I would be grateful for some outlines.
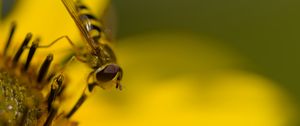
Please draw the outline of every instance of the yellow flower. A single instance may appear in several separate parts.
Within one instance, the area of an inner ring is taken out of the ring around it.
[[[122,125],[135,126],[153,126],[178,125],[233,126],[283,126],[287,125],[293,121],[294,107],[286,93],[271,80],[256,73],[249,72],[241,69],[247,60],[227,47],[219,44],[217,40],[205,39],[191,33],[168,31],[169,32],[148,33],[143,35],[133,36],[129,36],[118,41],[116,49],[120,63],[124,68],[125,73],[124,80],[125,90],[121,92],[117,91],[104,91],[98,90],[92,95],[76,113],[72,119],[77,121],[80,125],[91,126],[105,125],[106,126],[118,126]],[[15,19],[18,24],[18,30],[15,36],[16,41],[23,39],[25,34],[30,31],[40,36],[43,44],[49,43],[58,37],[63,35],[67,35],[79,45],[81,39],[76,27],[60,1],[46,0],[42,1],[34,0],[28,0],[20,5],[0,26],[0,36],[8,35],[9,24]],[[64,104],[62,108],[67,111],[79,97],[86,83],[85,79],[90,70],[83,63],[76,62],[67,66],[65,70],[69,78],[68,83],[69,87]],[[39,64],[49,52],[53,52],[57,61],[62,60],[65,56],[61,52],[67,53],[72,51],[67,42],[62,42],[50,48],[38,50],[34,64]],[[95,7],[101,12],[108,2],[102,3],[103,7]],[[7,41],[2,36],[0,42]]]
[[[2,22],[0,28],[8,30],[1,30],[1,34],[8,35],[6,39],[2,38],[1,51],[1,77],[1,114],[0,112],[1,125],[43,125],[47,126],[52,124],[55,125],[72,125],[77,123],[69,120],[73,113],[74,103],[78,101],[78,97],[71,97],[83,95],[84,89],[87,85],[87,78],[88,74],[83,74],[90,71],[87,66],[78,66],[68,69],[74,64],[79,62],[75,62],[69,65],[69,62],[64,63],[67,58],[75,53],[70,44],[62,41],[49,47],[43,48],[43,45],[48,45],[55,39],[64,35],[68,36],[73,40],[79,40],[79,32],[75,32],[77,28],[60,0],[56,2],[50,1],[42,1],[33,0],[31,1],[20,1],[22,6],[18,7],[14,12]],[[100,1],[98,2],[92,2],[89,4],[100,5],[93,11],[98,11],[103,12],[109,1]],[[60,24],[54,22],[59,22],[64,21],[64,16],[68,16],[71,23]],[[69,76],[68,73],[73,71],[77,67],[82,68],[74,71],[83,75],[77,76],[74,74]],[[45,8],[30,9],[31,7],[44,5]],[[45,39],[50,41],[39,40],[40,38]],[[24,25],[26,22],[33,25]],[[84,43],[78,43],[78,47]],[[11,22],[21,22],[16,24]],[[40,20],[42,19],[50,19],[48,20]],[[77,39],[72,38],[72,35]],[[19,13],[26,11],[26,13]]]

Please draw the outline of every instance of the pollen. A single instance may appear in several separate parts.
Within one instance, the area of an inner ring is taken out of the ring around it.
[[[65,8],[73,20],[85,41],[78,41],[87,43],[78,43],[72,41],[68,34],[70,30],[57,36],[56,40],[52,41],[50,40],[53,34],[46,34],[40,38],[35,36],[40,36],[45,31],[53,29],[53,27],[42,26],[42,30],[34,30],[38,25],[26,29],[31,31],[20,32],[17,28],[17,23],[12,23],[11,28],[6,41],[1,40],[0,51],[0,126],[4,125],[12,126],[16,125],[33,126],[76,126],[80,123],[71,119],[93,91],[95,87],[100,87],[104,89],[109,89],[106,87],[114,87],[121,90],[122,69],[117,64],[115,55],[111,47],[104,34],[103,28],[98,25],[100,21],[89,13],[83,13],[87,7],[79,2],[71,0],[61,0],[65,6]],[[48,14],[42,14],[37,16],[27,16],[31,19],[38,17],[40,22],[41,16]],[[88,71],[78,74],[74,74],[73,70],[80,71]],[[79,82],[83,85],[82,90],[75,84]],[[59,25],[55,25],[55,30],[60,32]],[[80,65],[80,67],[72,67],[72,65]],[[72,87],[76,87],[75,91],[71,91]],[[21,27],[23,22],[18,19]],[[63,46],[68,41],[68,47]],[[63,48],[56,48],[57,45]],[[40,24],[38,23],[30,22],[33,24]],[[19,33],[15,35],[15,32]]]
[[[39,43],[40,39],[38,38],[33,39],[32,33],[27,33],[24,39],[20,42],[13,39],[16,28],[16,23],[12,23],[8,37],[2,53],[0,53],[0,121],[0,125],[11,126],[19,125],[30,126],[39,126],[64,125],[70,125],[74,126],[78,125],[65,116],[67,112],[60,112],[60,106],[64,100],[63,91],[67,81],[64,81],[64,75],[59,71],[61,67],[52,67],[54,66],[59,66],[53,62],[55,56],[50,53],[46,55],[38,55],[39,57],[35,56],[36,50],[40,48]],[[45,59],[42,61],[35,61],[38,59]],[[19,47],[16,49],[11,47]]]
[[[37,91],[30,89],[26,88],[17,78],[2,70],[0,72],[0,125],[26,125],[30,126],[33,125],[37,125],[38,119],[38,118],[42,113],[41,107],[39,106],[42,102],[43,98],[41,93]]]

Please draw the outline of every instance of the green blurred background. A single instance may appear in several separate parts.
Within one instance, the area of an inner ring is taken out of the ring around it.
[[[218,39],[224,44],[233,48],[241,54],[249,59],[248,69],[250,69],[263,74],[285,85],[280,86],[287,88],[300,99],[300,79],[299,81],[300,61],[299,57],[300,51],[300,17],[298,16],[300,11],[300,1],[296,0],[219,0],[148,0],[144,1],[138,0],[134,0],[118,1],[114,0],[113,2],[116,7],[117,11],[119,25],[118,26],[118,37],[121,38],[128,36],[160,31],[185,31],[192,32],[204,37],[204,35]]]
[[[267,77],[275,81],[292,96],[298,107],[300,106],[300,81],[299,77],[300,65],[300,39],[299,35],[300,31],[300,0],[125,0],[114,0],[113,2],[117,10],[118,20],[118,37],[121,39],[130,36],[134,36],[161,31],[165,32],[172,31],[185,31],[189,33],[195,34],[201,37],[205,36],[219,40],[220,43],[229,47],[247,59],[248,61],[243,69],[255,72]]]

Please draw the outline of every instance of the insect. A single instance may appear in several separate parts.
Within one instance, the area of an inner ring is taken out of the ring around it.
[[[122,78],[123,72],[120,66],[117,64],[116,57],[111,47],[108,42],[102,41],[105,37],[103,30],[100,25],[100,21],[94,16],[90,13],[86,13],[90,9],[79,1],[74,2],[73,0],[62,0],[63,3],[70,15],[74,21],[84,39],[85,42],[87,42],[87,46],[81,51],[76,47],[74,47],[76,52],[75,56],[77,60],[78,60],[86,64],[93,69],[90,73],[87,78],[87,87],[75,105],[71,110],[65,117],[70,118],[74,113],[80,107],[87,97],[88,93],[93,91],[94,87],[97,86],[104,88],[108,85],[115,85],[116,88],[121,90],[122,88],[120,82]],[[65,37],[73,47],[74,45],[70,39],[66,36],[63,36],[54,41],[55,42]]]

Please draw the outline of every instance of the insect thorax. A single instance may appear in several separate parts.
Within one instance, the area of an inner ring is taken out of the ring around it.
[[[116,57],[113,51],[109,46],[105,44],[101,44],[98,48],[94,50],[90,50],[90,52],[83,52],[83,54],[81,54],[85,60],[91,68],[96,69],[104,65],[112,63],[116,63]]]

